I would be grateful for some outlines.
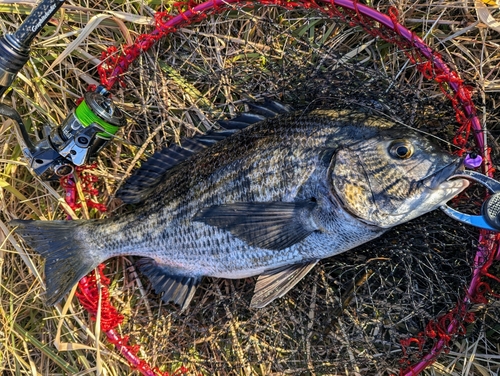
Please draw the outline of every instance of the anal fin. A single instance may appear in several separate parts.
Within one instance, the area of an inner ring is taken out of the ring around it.
[[[318,260],[308,262],[284,266],[284,267],[273,269],[265,272],[258,277],[254,292],[250,305],[251,308],[262,308],[274,300],[284,295],[292,288],[317,264]]]
[[[187,276],[177,275],[168,266],[157,263],[155,260],[148,258],[143,258],[137,262],[140,271],[149,278],[156,293],[159,294],[163,293],[162,300],[166,303],[172,302],[181,306],[181,311],[186,309],[193,297],[197,287],[201,281],[201,277],[197,276]]]

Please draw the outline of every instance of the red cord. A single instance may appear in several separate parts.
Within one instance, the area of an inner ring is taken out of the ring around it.
[[[88,208],[94,208],[101,212],[105,212],[107,209],[105,205],[92,198],[99,195],[99,190],[94,186],[98,181],[98,177],[94,175],[86,173],[84,172],[96,168],[95,164],[86,166],[76,166],[75,168],[74,175],[67,175],[60,179],[60,186],[66,190],[65,199],[66,203],[70,206],[72,210],[76,210],[82,207],[82,204],[79,200],[74,176],[77,175],[81,185],[85,198],[85,202]]]
[[[160,371],[158,368],[153,368],[145,361],[137,356],[140,349],[140,345],[129,345],[129,336],[120,336],[115,329],[122,323],[124,318],[110,302],[109,289],[110,280],[102,273],[105,267],[102,263],[97,269],[99,275],[98,279],[94,271],[79,281],[78,289],[75,295],[79,299],[80,303],[88,312],[92,321],[96,321],[99,311],[99,301],[101,302],[100,309],[100,328],[106,335],[108,339],[127,360],[131,368],[140,372],[146,376],[178,376],[187,374],[190,370],[182,365],[172,373]]]

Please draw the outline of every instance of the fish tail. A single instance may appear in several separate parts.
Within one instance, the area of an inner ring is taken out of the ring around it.
[[[46,221],[14,220],[9,223],[13,226],[17,226],[15,232],[22,236],[29,246],[42,256],[46,258],[45,269],[47,304],[53,305],[60,301],[77,282],[103,261],[93,250],[89,249],[89,243],[81,239],[85,231],[82,227],[88,226],[88,221]]]

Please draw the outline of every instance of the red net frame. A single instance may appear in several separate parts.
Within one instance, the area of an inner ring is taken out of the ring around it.
[[[152,47],[158,40],[175,32],[181,27],[204,20],[207,16],[237,8],[250,8],[256,5],[277,6],[289,9],[313,9],[329,17],[336,17],[351,26],[360,26],[371,35],[396,45],[425,77],[438,83],[443,93],[449,100],[455,111],[459,127],[453,141],[460,149],[459,153],[465,152],[471,131],[474,135],[474,141],[483,158],[482,171],[491,177],[494,171],[491,161],[490,150],[485,145],[484,138],[485,134],[476,113],[470,88],[466,86],[457,72],[449,67],[438,53],[431,48],[418,36],[397,22],[398,15],[395,9],[390,9],[387,15],[379,12],[354,0],[299,0],[295,1],[279,0],[212,0],[199,4],[191,1],[175,4],[178,14],[156,13],[156,27],[151,33],[140,35],[133,45],[122,46],[120,51],[115,47],[109,48],[102,56],[103,62],[98,68],[102,85],[111,91],[116,84],[124,85],[122,77],[138,56]],[[406,376],[418,374],[434,361],[444,351],[455,336],[465,334],[465,324],[474,321],[474,314],[468,311],[471,304],[488,302],[488,296],[500,297],[492,292],[488,282],[488,278],[500,282],[499,278],[489,273],[490,266],[500,258],[499,240],[500,234],[482,230],[479,239],[479,246],[475,252],[472,279],[463,299],[448,313],[428,323],[424,331],[417,336],[401,341],[404,355],[400,374]],[[98,306],[99,296],[95,273],[80,280],[78,297],[82,305],[89,311],[91,318],[95,319],[100,308],[101,327],[109,339],[128,360],[132,368],[139,370],[143,375],[169,375],[152,368],[137,356],[138,347],[127,345],[128,338],[119,336],[115,330],[123,318],[110,303],[107,288],[109,281],[104,277],[101,266],[98,270],[101,282],[101,307]],[[422,356],[419,362],[412,365],[406,355],[408,346],[417,345]],[[432,349],[426,355],[422,353],[423,346],[427,340],[433,340]],[[189,370],[182,367],[173,374],[185,373]]]

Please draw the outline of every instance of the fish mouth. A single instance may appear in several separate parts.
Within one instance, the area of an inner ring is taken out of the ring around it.
[[[437,189],[442,190],[449,193],[444,197],[442,204],[446,203],[450,199],[458,194],[468,187],[470,183],[467,179],[450,176],[450,180],[440,183]]]
[[[469,186],[469,181],[461,176],[465,170],[464,161],[461,157],[457,159],[436,172],[422,182],[425,188],[433,198],[428,201],[433,204],[432,210],[444,204],[457,195]]]
[[[389,214],[390,220],[386,218],[386,224],[382,228],[389,228],[397,224],[403,223],[438,208],[457,195],[469,186],[469,181],[461,176],[465,169],[462,159],[457,158],[437,171],[430,174],[425,178],[420,180],[418,183],[419,194],[417,194],[418,198],[398,207],[395,211]]]
[[[465,169],[463,159],[457,157],[457,159],[432,174],[432,175],[425,177],[419,181],[420,184],[427,188],[432,190],[453,188],[459,185],[459,180],[466,180],[464,179],[449,180],[455,175],[460,175]]]

